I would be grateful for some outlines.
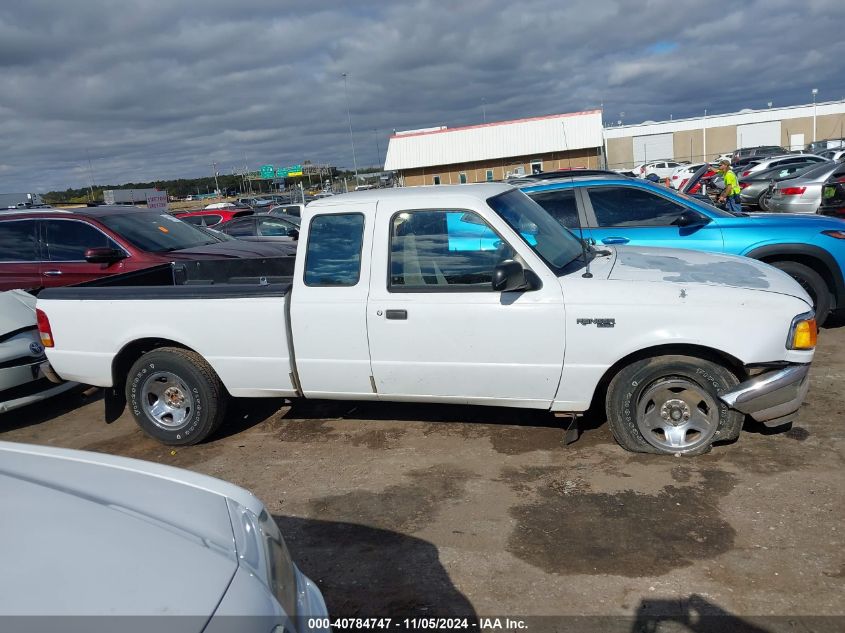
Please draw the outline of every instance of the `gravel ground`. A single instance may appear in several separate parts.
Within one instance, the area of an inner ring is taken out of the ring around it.
[[[843,500],[843,394],[845,390],[845,327],[822,331],[809,397],[792,429],[774,432],[748,423],[740,440],[693,459],[628,454],[616,445],[605,424],[590,423],[576,444],[563,446],[562,420],[541,412],[452,406],[263,401],[237,402],[222,435],[202,445],[171,450],[142,435],[127,412],[111,426],[104,423],[102,398],[96,391],[71,394],[0,417],[0,439],[107,452],[179,466],[229,480],[255,492],[273,512],[301,569],[321,586],[332,616],[531,616],[529,629],[628,631],[845,631],[845,504]],[[700,614],[721,616],[711,622]]]

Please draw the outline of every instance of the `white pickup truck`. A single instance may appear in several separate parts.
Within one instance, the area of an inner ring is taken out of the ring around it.
[[[680,250],[623,247],[594,249],[565,229],[523,193],[507,185],[487,184],[366,191],[315,201],[304,210],[297,257],[263,262],[198,262],[160,267],[82,286],[44,290],[38,300],[40,330],[51,366],[61,378],[108,388],[120,412],[123,394],[143,431],[167,444],[182,445],[202,441],[224,421],[227,397],[270,397],[453,403],[542,409],[578,415],[592,406],[604,408],[615,438],[626,450],[691,455],[708,451],[713,442],[737,438],[746,414],[772,426],[792,421],[805,395],[817,331],[808,294],[784,272],[752,259]]]

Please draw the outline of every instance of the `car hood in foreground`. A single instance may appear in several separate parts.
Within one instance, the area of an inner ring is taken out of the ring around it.
[[[266,257],[276,257],[295,254],[296,248],[296,242],[276,243],[269,243],[253,242],[242,240],[226,240],[218,243],[175,251],[162,254],[175,260],[188,260],[202,258],[243,258]]]
[[[617,256],[608,278],[612,280],[633,281],[673,282],[679,284],[702,284],[771,292],[791,296],[805,301],[811,305],[811,299],[799,284],[785,273],[767,264],[745,257],[715,254],[689,250],[622,246],[615,248]]]
[[[0,577],[0,615],[176,615],[197,616],[178,619],[182,631],[201,630],[217,606],[238,567],[226,497],[213,488],[229,486],[241,498],[249,493],[224,482],[171,468],[113,456],[0,442],[0,495],[5,501],[5,511],[0,514],[0,530],[7,545]]]

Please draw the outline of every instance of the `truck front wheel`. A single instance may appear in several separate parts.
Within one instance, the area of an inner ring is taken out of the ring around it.
[[[131,368],[126,385],[126,399],[137,423],[145,433],[167,445],[190,445],[198,443],[214,432],[224,420],[227,401],[227,395],[219,378],[207,362],[198,353],[180,348],[168,347],[154,350],[143,355]]]
[[[636,452],[695,455],[708,452],[715,441],[738,438],[745,415],[728,408],[717,395],[740,383],[736,375],[722,365],[703,359],[680,355],[649,358],[634,362],[621,370],[610,382],[605,402],[609,425],[616,441],[625,449]]]

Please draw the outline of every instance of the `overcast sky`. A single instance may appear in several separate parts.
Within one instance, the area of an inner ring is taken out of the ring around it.
[[[262,164],[281,166],[307,161],[353,166],[342,73],[348,72],[348,98],[358,166],[382,163],[391,130],[472,124],[492,121],[598,108],[603,101],[606,121],[616,121],[624,110],[627,123],[733,111],[741,108],[809,103],[811,87],[819,88],[819,101],[845,99],[845,38],[841,37],[845,8],[843,0],[731,0],[727,2],[560,0],[511,2],[472,0],[463,3],[245,0],[28,0],[0,5],[0,192],[41,192],[89,185],[91,170],[98,185],[211,175],[214,160],[224,174],[246,162],[251,170]]]

